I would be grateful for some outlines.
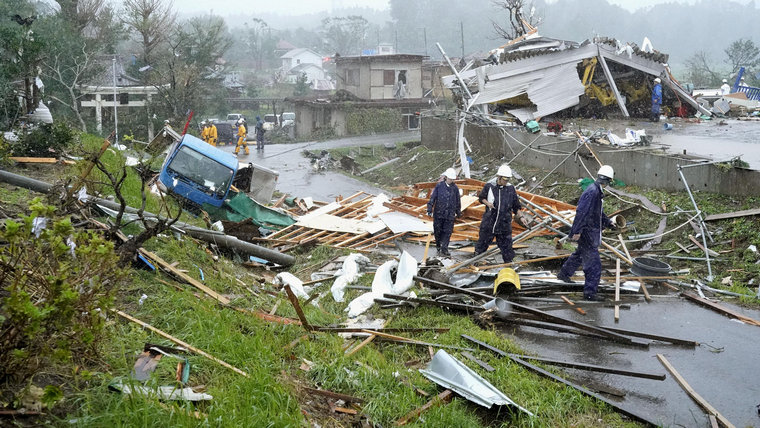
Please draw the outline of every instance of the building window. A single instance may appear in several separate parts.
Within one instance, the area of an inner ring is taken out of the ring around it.
[[[395,70],[384,70],[383,77],[383,83],[384,85],[389,86],[395,85],[396,81]]]
[[[345,73],[345,79],[346,85],[351,86],[359,86],[359,69],[347,69]]]

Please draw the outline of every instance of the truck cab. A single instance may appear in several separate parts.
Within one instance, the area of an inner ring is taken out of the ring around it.
[[[227,197],[234,178],[238,169],[238,161],[235,156],[216,148],[189,134],[185,134],[182,138],[171,147],[159,174],[159,181],[166,189],[188,200],[197,206],[201,206],[205,203],[218,207],[222,206]]]

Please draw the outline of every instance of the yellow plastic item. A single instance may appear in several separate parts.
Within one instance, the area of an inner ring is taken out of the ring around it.
[[[507,283],[515,287],[516,290],[520,290],[521,286],[520,285],[519,275],[515,271],[514,269],[508,268],[502,268],[499,272],[494,282],[494,289],[493,293],[495,296],[500,285]]]

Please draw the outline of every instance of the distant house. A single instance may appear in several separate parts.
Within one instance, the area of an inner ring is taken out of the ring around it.
[[[307,48],[297,48],[289,51],[280,57],[282,61],[281,69],[287,74],[293,68],[303,64],[312,64],[317,66],[321,69],[323,60],[321,55]]]
[[[298,48],[286,40],[279,40],[276,45],[274,52],[277,56],[280,56],[292,50]]]
[[[343,89],[364,100],[413,99],[423,98],[422,83],[422,67],[423,61],[426,57],[422,55],[399,54],[391,55],[353,56],[340,56],[335,58],[338,90]]]
[[[299,76],[306,75],[307,81],[311,86],[314,82],[326,79],[325,78],[325,72],[321,67],[310,63],[302,63],[290,69],[285,76],[285,81],[292,83],[296,83]]]

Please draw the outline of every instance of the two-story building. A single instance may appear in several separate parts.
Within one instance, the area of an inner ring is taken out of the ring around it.
[[[292,83],[296,83],[298,77],[304,74],[307,78],[307,82],[311,83],[325,79],[325,73],[322,66],[323,59],[321,55],[307,48],[297,48],[289,51],[280,57],[282,62],[281,68],[285,81]]]
[[[336,136],[353,135],[370,132],[386,132],[419,128],[419,111],[429,108],[429,100],[423,96],[423,60],[427,57],[420,55],[395,54],[391,55],[335,56],[337,87],[336,96],[313,99],[294,100],[296,115],[296,134],[300,137],[307,137],[316,133],[330,133]]]

